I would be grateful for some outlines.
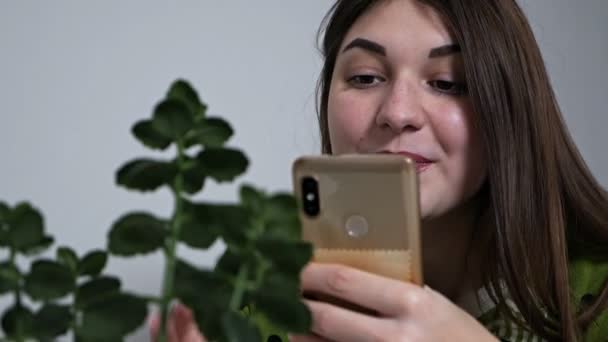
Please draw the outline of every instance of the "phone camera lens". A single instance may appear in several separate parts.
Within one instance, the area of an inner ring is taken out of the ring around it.
[[[303,209],[306,215],[313,217],[317,216],[319,214],[320,210],[318,191],[318,183],[314,178],[310,177],[304,177],[302,180],[302,191]]]

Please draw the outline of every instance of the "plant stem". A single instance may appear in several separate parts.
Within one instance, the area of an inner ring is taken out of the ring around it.
[[[14,292],[15,298],[15,307],[20,308],[22,304],[20,286],[18,285]],[[16,258],[16,252],[12,247],[10,250],[10,267],[16,269],[17,267],[15,262]],[[21,324],[17,323],[16,340],[16,342],[23,342],[24,338],[22,334],[22,328]]]
[[[174,180],[173,192],[175,200],[175,207],[173,216],[171,222],[171,234],[167,243],[166,263],[164,273],[163,289],[161,301],[161,324],[158,342],[166,342],[166,326],[168,321],[169,305],[174,296],[173,292],[174,288],[174,283],[176,259],[176,249],[178,240],[180,235],[181,225],[181,221],[183,206],[183,200],[181,195],[183,186],[183,177],[179,172]],[[177,146],[178,156],[177,160],[178,164],[178,170],[181,170],[184,161],[184,149],[181,142],[177,142]]]
[[[230,307],[231,311],[238,312],[240,309],[243,296],[247,286],[248,271],[248,265],[246,264],[240,267],[237,277],[235,287],[230,302]]]
[[[263,260],[259,260],[258,262],[258,266],[256,270],[256,274],[255,278],[254,283],[255,288],[259,288],[262,284],[262,281],[268,268],[269,268],[267,263]]]
[[[16,252],[12,247],[10,250],[10,257],[9,261],[10,265],[13,269],[17,268],[15,260],[16,260]],[[17,306],[21,306],[21,299],[20,288],[18,285],[15,291],[15,301]]]

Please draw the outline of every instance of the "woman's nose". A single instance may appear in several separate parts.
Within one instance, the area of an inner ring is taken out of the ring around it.
[[[400,133],[407,130],[416,131],[422,128],[425,122],[425,118],[421,103],[420,96],[416,94],[415,89],[410,85],[402,84],[395,84],[391,87],[387,89],[387,92],[383,99],[376,117],[376,124],[383,129],[390,129],[396,133]]]

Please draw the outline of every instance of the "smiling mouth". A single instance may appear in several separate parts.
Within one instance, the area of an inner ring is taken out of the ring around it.
[[[420,163],[416,162],[416,167],[415,165],[416,171],[419,174],[427,170],[433,163]]]
[[[380,153],[389,154],[399,155],[410,158],[415,164],[415,168],[417,173],[419,174],[427,170],[435,162],[429,159],[422,156],[411,152],[403,151],[396,152],[388,151],[383,151]]]

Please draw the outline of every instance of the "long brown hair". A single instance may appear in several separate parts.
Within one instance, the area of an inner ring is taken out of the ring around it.
[[[487,164],[492,166],[487,173],[488,204],[487,214],[493,227],[491,241],[485,252],[487,263],[484,267],[485,285],[504,316],[516,322],[518,318],[506,304],[506,296],[510,297],[525,320],[524,324],[536,334],[549,339],[577,340],[581,330],[597,315],[608,300],[608,283],[594,303],[577,312],[572,301],[568,270],[568,241],[574,239],[608,244],[608,195],[593,177],[573,142],[562,119],[539,48],[524,13],[514,0],[418,0],[437,9],[449,26],[462,51],[469,94],[474,110],[478,114]],[[332,153],[329,136],[327,107],[331,80],[338,51],[348,30],[360,16],[381,0],[338,0],[327,15],[319,31],[322,40],[320,48],[325,60],[318,84],[317,96],[322,148],[324,153]]]

